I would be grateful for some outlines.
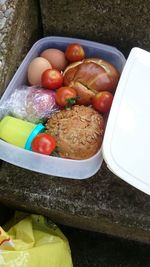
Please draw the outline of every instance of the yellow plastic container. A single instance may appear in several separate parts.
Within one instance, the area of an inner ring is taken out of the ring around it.
[[[29,149],[30,151],[30,146],[33,139],[37,134],[43,131],[44,131],[45,127],[41,124],[39,124],[37,125],[23,120],[9,116],[5,116],[0,122],[0,138],[9,143],[15,145],[19,147]]]

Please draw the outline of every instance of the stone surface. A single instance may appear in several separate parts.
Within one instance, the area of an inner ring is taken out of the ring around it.
[[[27,0],[23,1],[13,0],[1,0],[0,3],[0,95],[3,93],[8,83],[16,70],[20,64],[31,45],[39,38],[41,33],[40,28],[39,7],[36,0]]]
[[[101,232],[126,238],[150,243],[150,197],[129,185],[111,173],[106,167],[105,163],[103,163],[102,168],[98,173],[89,179],[81,180],[76,180],[54,177],[33,172],[12,165],[1,161],[0,174],[0,202],[13,207],[24,210],[45,215],[51,218],[54,222],[79,228]]]
[[[131,1],[130,0],[122,1],[118,0],[110,1],[111,0],[103,1],[85,0],[79,1],[57,0],[57,5],[55,0],[41,0],[41,6],[43,21],[44,34],[47,35],[76,37],[101,42],[115,46],[127,56],[132,47],[137,46],[146,49],[150,52],[150,18],[149,20],[150,9],[149,0],[139,1],[135,0]]]

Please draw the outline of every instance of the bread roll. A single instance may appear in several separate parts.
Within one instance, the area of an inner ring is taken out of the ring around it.
[[[90,58],[69,65],[64,72],[64,83],[66,86],[70,86],[76,89],[77,93],[79,97],[78,103],[81,104],[87,105],[91,104],[92,99],[94,95],[101,91],[109,91],[113,93],[114,93],[117,86],[120,75],[118,71],[113,65],[106,61],[101,59],[95,58]]]
[[[62,110],[53,114],[49,119],[46,124],[46,132],[50,134],[55,137],[57,143],[58,151],[61,157],[66,158],[79,160],[84,159],[90,158],[92,156],[100,149],[102,142],[104,130],[104,121],[102,116],[96,111],[91,107],[75,105],[69,110]]]

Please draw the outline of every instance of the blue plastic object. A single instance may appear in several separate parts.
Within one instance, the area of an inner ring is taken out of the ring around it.
[[[32,140],[40,133],[45,131],[45,126],[41,123],[40,123],[37,125],[36,126],[31,133],[28,138],[24,148],[27,150],[31,150],[31,148]]]

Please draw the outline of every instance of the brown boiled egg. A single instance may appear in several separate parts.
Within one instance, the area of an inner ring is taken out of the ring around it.
[[[50,48],[45,50],[39,55],[42,57],[48,60],[52,66],[52,68],[57,69],[60,71],[63,71],[66,67],[68,63],[65,57],[65,56],[64,52],[58,49],[52,48]]]
[[[51,69],[52,67],[49,61],[42,57],[37,57],[33,59],[30,63],[28,67],[27,73],[28,81],[30,84],[31,85],[40,85],[41,83],[41,76],[43,72],[47,69]]]

